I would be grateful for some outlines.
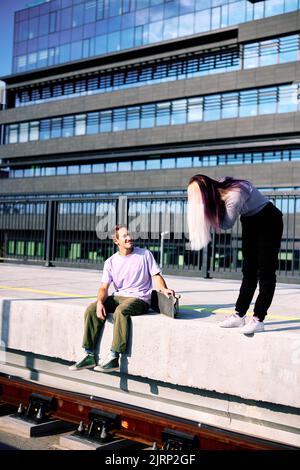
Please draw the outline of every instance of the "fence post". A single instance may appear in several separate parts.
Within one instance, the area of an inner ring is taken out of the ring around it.
[[[211,259],[212,251],[211,247],[211,243],[210,243],[205,247],[203,248],[202,253],[202,264],[201,269],[202,277],[208,279],[212,278],[211,277],[210,275]]]
[[[46,267],[50,267],[53,265],[52,262],[54,258],[56,229],[57,209],[57,201],[49,200],[46,204],[46,213],[45,234],[44,241],[45,251],[44,258]]]

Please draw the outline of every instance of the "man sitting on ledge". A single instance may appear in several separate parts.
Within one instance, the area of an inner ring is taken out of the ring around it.
[[[77,370],[89,368],[103,372],[110,372],[119,369],[119,355],[126,352],[128,337],[128,328],[130,316],[146,314],[151,303],[152,283],[153,278],[155,288],[168,297],[175,294],[173,290],[167,288],[166,283],[160,273],[160,269],[150,250],[133,247],[133,239],[126,226],[116,226],[113,235],[113,241],[118,247],[118,251],[105,261],[102,278],[102,282],[97,295],[97,301],[89,305],[85,312],[83,344],[85,355],[82,359],[70,367],[70,370]],[[114,322],[112,347],[105,360],[96,367],[95,354],[95,349],[99,335],[107,317],[107,313],[114,313]],[[108,297],[108,288],[112,282],[116,291]]]

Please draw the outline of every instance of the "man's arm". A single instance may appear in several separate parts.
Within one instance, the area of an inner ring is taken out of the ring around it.
[[[173,290],[168,288],[164,279],[161,275],[161,274],[158,273],[152,277],[156,290],[157,290],[163,293],[166,297],[175,296],[175,291]]]
[[[105,320],[106,315],[106,311],[104,305],[105,300],[108,296],[108,292],[109,284],[107,283],[102,283],[99,288],[97,295],[97,317],[100,319]]]

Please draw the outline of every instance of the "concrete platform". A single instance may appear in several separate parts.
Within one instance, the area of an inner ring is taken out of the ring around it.
[[[242,335],[238,329],[221,329],[217,323],[234,310],[234,304],[240,285],[240,281],[214,280],[166,276],[168,286],[181,294],[181,314],[177,320],[153,313],[133,318],[128,354],[122,357],[120,374],[103,374],[92,371],[70,372],[66,366],[81,355],[81,348],[84,308],[93,300],[101,278],[99,272],[80,270],[2,265],[0,277],[0,320],[2,347],[0,370],[6,373],[18,372],[22,377],[48,383],[45,371],[53,377],[50,381],[67,389],[66,382],[78,385],[78,391],[94,394],[113,396],[107,392],[113,389],[115,399],[147,407],[150,398],[152,409],[163,409],[162,402],[172,414],[181,415],[178,406],[182,403],[185,417],[233,429],[273,439],[272,424],[276,430],[275,440],[300,445],[300,291],[297,285],[279,284],[267,319],[265,332],[249,337]],[[105,355],[111,344],[112,332],[112,322],[107,320],[99,349],[100,356]],[[262,431],[264,426],[269,428],[268,434]],[[124,393],[124,381],[128,387]],[[174,397],[178,404],[174,408]]]

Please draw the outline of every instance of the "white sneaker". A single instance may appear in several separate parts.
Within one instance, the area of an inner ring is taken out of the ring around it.
[[[264,323],[257,318],[258,317],[253,316],[251,320],[241,329],[241,333],[242,333],[246,335],[252,335],[257,332],[263,332],[264,330]]]
[[[241,317],[237,314],[235,313],[230,316],[230,317],[219,323],[219,326],[223,328],[224,328],[243,327],[245,324],[245,318],[243,317]]]

